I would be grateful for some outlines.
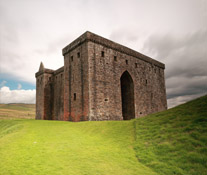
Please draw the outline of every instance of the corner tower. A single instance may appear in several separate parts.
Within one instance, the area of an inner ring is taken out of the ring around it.
[[[35,74],[36,78],[36,119],[48,120],[52,119],[53,103],[53,73],[54,71],[49,69],[45,69],[43,63],[41,62],[39,69],[39,71]]]
[[[88,55],[88,44],[86,38],[87,40],[87,32],[81,36],[63,49],[62,53],[64,57],[64,120],[73,121],[85,121],[89,120],[89,78]]]

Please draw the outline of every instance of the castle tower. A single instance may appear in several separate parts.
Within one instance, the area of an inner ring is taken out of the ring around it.
[[[36,74],[36,119],[41,119],[48,120],[52,119],[53,103],[52,104],[53,98],[53,78],[52,76],[54,71],[53,70],[45,69],[43,63],[41,62],[39,69],[39,70]]]
[[[63,51],[64,61],[64,120],[73,121],[85,121],[89,120],[88,115],[89,117],[89,82],[88,77],[89,79],[88,70],[89,70],[88,63],[88,44],[87,42],[83,42],[85,39],[85,35],[84,33],[76,42],[76,40],[70,45],[67,46],[67,50]]]

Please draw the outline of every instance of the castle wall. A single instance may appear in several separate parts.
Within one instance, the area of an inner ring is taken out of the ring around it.
[[[44,79],[45,83],[44,94],[44,119],[46,120],[50,120],[54,119],[52,118],[54,105],[53,106],[54,94],[54,88],[52,80],[51,82],[52,76],[52,74],[46,74],[45,72],[44,77],[45,77]]]
[[[88,46],[89,68],[89,81],[90,87],[89,91],[90,107],[90,120],[120,120],[122,119],[121,106],[121,102],[120,104],[121,98],[120,94],[121,92],[119,86],[118,88],[119,82],[120,80],[116,77],[118,72],[117,71],[117,67],[116,62],[113,61],[113,55],[112,50],[108,49],[106,49],[102,46],[98,44],[96,44],[92,42],[88,42]],[[104,52],[104,57],[101,56],[103,50]]]
[[[36,119],[44,119],[44,80],[43,82],[44,75],[42,75],[37,77],[36,78]]]
[[[88,64],[87,47],[87,43],[85,42],[77,47],[72,49],[65,55],[64,56],[64,70],[65,74],[64,91],[65,96],[64,97],[64,120],[75,121],[83,121],[88,120],[88,90],[89,92],[88,85],[89,87],[88,80]]]
[[[55,71],[53,75],[53,85],[54,89],[53,94],[54,94],[53,105],[53,114],[52,116],[53,120],[63,120],[64,118],[64,67],[61,67],[61,68]]]
[[[47,70],[43,70],[37,73],[36,76],[36,119],[44,119],[48,120],[52,119],[53,107],[53,83],[51,80],[53,71],[48,69]]]
[[[92,42],[88,42],[89,50],[89,78],[90,88],[89,92],[90,96],[90,104],[91,108],[90,113],[91,120],[122,120],[122,109],[121,88],[120,79],[122,74],[126,71],[128,71],[132,78],[134,83],[134,92],[135,110],[135,114],[136,118],[155,112],[160,111],[166,109],[166,98],[164,80],[164,70],[163,68],[135,57],[106,46]]]

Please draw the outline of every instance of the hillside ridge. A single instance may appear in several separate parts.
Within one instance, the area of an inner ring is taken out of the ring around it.
[[[169,175],[173,174],[188,175],[202,175],[206,174],[207,170],[207,128],[207,95],[190,101],[186,103],[159,113],[152,114],[142,118],[135,119],[136,126],[135,128],[136,132],[136,136],[134,150],[135,150],[138,161],[149,167],[154,171],[161,175]]]

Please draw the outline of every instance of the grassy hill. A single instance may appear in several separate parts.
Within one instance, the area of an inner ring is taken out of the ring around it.
[[[169,110],[130,121],[81,122],[76,123],[57,121],[40,121],[23,119],[5,120],[0,120],[0,175],[25,175],[42,174],[59,175],[80,175],[91,175],[95,174],[106,175],[128,175],[167,175],[204,175],[207,171],[207,96],[203,97]]]
[[[205,96],[192,101],[187,103],[160,113],[153,114],[135,121],[136,133],[135,150],[138,161],[149,167],[153,170],[159,174],[164,175],[168,174],[169,175],[173,174],[182,175],[202,175],[207,174],[207,96]]]
[[[35,117],[35,104],[17,104],[13,103],[15,104],[0,104],[0,119],[34,119]]]

